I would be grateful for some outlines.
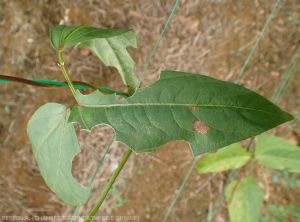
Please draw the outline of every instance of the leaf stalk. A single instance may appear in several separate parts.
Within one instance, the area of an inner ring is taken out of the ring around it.
[[[63,51],[59,50],[58,53],[59,64],[58,64],[61,69],[64,76],[74,97],[77,102],[78,102],[77,98],[76,97],[76,90],[74,86],[69,72],[66,66],[65,65],[64,60],[64,56]]]
[[[132,153],[132,150],[129,148],[123,157],[120,163],[117,168],[114,172],[112,176],[110,178],[108,182],[104,188],[98,200],[95,205],[89,213],[87,217],[84,222],[91,222],[99,209],[106,198],[116,179],[119,175]]]

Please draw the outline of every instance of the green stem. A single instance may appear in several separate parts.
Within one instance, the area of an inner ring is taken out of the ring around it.
[[[64,58],[64,56],[63,51],[59,50],[58,53],[59,63],[59,67],[60,67],[65,78],[74,97],[77,102],[76,94],[76,91],[72,81],[68,70],[65,65]]]
[[[123,158],[115,171],[104,188],[98,200],[95,205],[89,213],[85,221],[83,222],[91,222],[104,201],[116,179],[122,170],[126,163],[132,153],[132,150],[129,148],[125,154]]]
[[[68,82],[62,82],[54,80],[44,79],[33,79],[31,80],[17,77],[13,76],[0,75],[0,83],[4,83],[13,82],[25,84],[33,86],[42,87],[63,87],[68,86]],[[85,89],[89,88],[92,89],[96,89],[104,93],[115,94],[123,97],[126,98],[128,97],[128,94],[120,91],[117,91],[111,88],[102,86],[95,86],[89,83],[78,81],[72,81],[74,85],[75,89]]]
[[[272,9],[271,13],[268,17],[261,31],[257,36],[255,42],[246,59],[243,64],[243,65],[238,74],[236,78],[235,83],[239,83],[242,77],[244,76],[246,68],[248,67],[248,65],[252,58],[259,44],[263,38],[270,24],[278,9],[281,4],[282,0],[277,0]]]
[[[170,205],[167,209],[162,221],[163,222],[167,222],[167,220],[178,199],[181,194],[183,191],[194,169],[197,162],[197,161],[198,160],[194,159],[190,168],[189,169],[182,182],[180,185],[178,192],[177,190]]]

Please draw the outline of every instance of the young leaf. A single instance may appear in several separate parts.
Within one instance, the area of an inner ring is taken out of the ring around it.
[[[247,163],[250,159],[252,155],[239,145],[241,144],[236,143],[231,145],[227,147],[225,147],[219,150],[215,153],[211,153],[207,154],[202,158],[200,160],[197,167],[199,173],[220,172],[225,171],[231,169],[235,169],[241,167]]]
[[[212,151],[230,144],[258,134],[292,119],[291,115],[281,110],[277,106],[255,93],[239,85],[218,80],[205,76],[173,71],[164,71],[158,81],[146,89],[139,90],[131,97],[120,101],[115,95],[104,95],[97,91],[89,95],[83,95],[78,92],[77,97],[81,105],[73,107],[69,118],[69,122],[78,122],[83,129],[89,129],[99,124],[107,124],[113,127],[116,134],[116,139],[123,142],[137,152],[154,151],[161,145],[173,140],[184,140],[190,143],[194,156],[205,152]]]
[[[87,41],[99,38],[110,38],[116,36],[121,35],[128,32],[132,32],[132,30],[130,29],[104,29],[92,27],[84,26],[72,26],[58,25],[53,27],[50,31],[50,40],[53,48],[57,50],[63,50],[65,49],[76,45]]]
[[[53,47],[57,50],[62,50],[72,46],[77,45],[84,48],[89,48],[105,65],[115,67],[118,71],[123,81],[128,87],[130,93],[133,93],[140,83],[134,72],[134,62],[129,54],[126,49],[128,46],[136,48],[136,39],[134,31],[130,29],[103,29],[91,27],[83,26],[69,26],[59,25],[54,27],[51,31],[51,42]]]
[[[260,163],[268,168],[272,169],[281,170],[286,170],[290,172],[300,172],[300,147],[289,144],[286,140],[273,136],[264,134],[259,136],[257,140],[255,151],[255,157]]]
[[[127,32],[120,35],[109,38],[99,38],[88,41],[81,44],[80,43],[80,47],[88,48],[107,66],[111,66],[116,68],[121,76],[123,81],[129,88],[129,93],[132,94],[139,85],[139,81],[134,74],[135,70],[134,69],[134,62],[129,54],[125,48],[129,46],[136,48],[136,42],[135,33],[131,30]]]
[[[263,222],[286,222],[290,221],[299,222],[300,220],[300,213],[299,208],[300,210],[300,205],[280,205],[268,204],[266,214],[262,216],[262,217],[260,221]]]
[[[72,164],[72,158],[81,151],[78,143],[77,138],[73,124],[67,122],[67,117],[69,114],[67,109],[64,105],[51,103],[47,103],[39,108],[33,115],[28,124],[27,132],[32,144],[32,148],[35,158],[37,161],[42,175],[46,183],[57,195],[59,197],[66,202],[72,205],[78,206],[84,204],[88,198],[89,194],[89,189],[84,187],[76,181],[71,172]]]
[[[248,176],[240,182],[236,180],[232,181],[225,189],[225,197],[228,203],[229,216],[231,222],[258,222],[260,217],[262,204],[263,204],[263,192],[260,187],[259,187],[251,176]]]

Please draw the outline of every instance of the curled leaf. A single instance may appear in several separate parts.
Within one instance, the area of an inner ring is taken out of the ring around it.
[[[85,26],[70,26],[58,25],[51,29],[50,36],[52,46],[57,50],[62,50],[76,45],[80,47],[89,49],[107,66],[115,67],[118,71],[124,83],[128,88],[130,94],[134,93],[136,89],[141,84],[135,74],[134,66],[134,62],[126,49],[128,47],[132,47],[136,48],[136,39],[134,31],[131,29],[104,29]]]
[[[106,29],[84,26],[72,26],[58,25],[53,27],[50,31],[50,40],[53,48],[57,50],[63,50],[65,49],[76,45],[87,41],[99,38],[108,38],[120,35],[133,30],[129,29]]]

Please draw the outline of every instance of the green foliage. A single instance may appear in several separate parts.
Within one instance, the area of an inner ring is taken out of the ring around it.
[[[299,206],[291,205],[287,206],[281,205],[275,205],[271,204],[267,206],[267,214],[263,215],[260,221],[261,222],[299,222],[300,220],[300,204]]]
[[[291,173],[285,170],[281,171],[276,171],[273,176],[272,178],[272,182],[275,184],[281,183],[280,182],[281,178],[282,180],[282,185],[287,188],[293,188],[300,187],[300,179],[299,174]]]
[[[239,85],[215,79],[205,76],[173,71],[163,71],[160,79],[149,87],[144,89],[137,89],[140,84],[134,72],[134,63],[126,48],[131,47],[136,47],[136,39],[133,30],[127,29],[102,29],[84,26],[71,26],[57,25],[51,31],[50,36],[52,46],[57,52],[62,71],[74,96],[79,105],[69,108],[59,104],[49,103],[39,108],[34,114],[28,124],[28,134],[32,144],[33,152],[40,168],[41,173],[47,184],[61,199],[70,204],[78,206],[84,204],[88,198],[89,190],[76,181],[71,172],[73,158],[80,150],[74,128],[73,122],[78,122],[82,129],[90,129],[100,124],[109,124],[115,131],[116,139],[126,144],[137,152],[156,151],[159,146],[173,140],[185,140],[190,144],[194,155],[217,150],[223,147],[261,133],[292,119],[292,116],[258,94]],[[115,67],[132,96],[128,98],[120,98],[116,95],[105,95],[98,91],[88,95],[84,95],[75,90],[69,73],[64,63],[63,50],[75,46],[90,49],[105,65]],[[232,196],[232,201],[229,210],[234,222],[240,221],[236,209],[239,209],[248,221],[255,222],[258,217],[262,199],[262,192],[250,176],[237,185],[237,191],[233,190],[233,184],[227,188],[227,197]],[[208,154],[198,166],[200,172],[218,172],[243,166],[250,160],[251,155],[239,145],[235,144],[214,154]],[[100,205],[104,199],[120,170],[111,179],[99,201]],[[266,163],[261,152],[256,155],[262,163]],[[122,167],[130,156],[131,151],[125,157]],[[97,212],[97,206],[94,207],[92,213]],[[236,208],[235,203],[240,203]]]
[[[263,193],[260,187],[259,187],[251,176],[248,176],[241,181],[233,180],[226,188],[225,193],[225,197],[228,203],[228,207],[230,219],[231,222],[255,222],[259,221],[260,216],[261,212],[261,208],[263,203]]]
[[[84,42],[79,47],[89,48],[106,66],[111,66],[116,68],[121,76],[123,81],[129,88],[129,94],[133,94],[140,84],[138,79],[134,74],[134,62],[129,54],[125,48],[129,46],[136,48],[136,40],[134,31],[130,30],[131,31],[126,32],[121,35],[116,36],[109,38],[99,38]]]
[[[89,195],[89,189],[84,187],[76,181],[71,172],[72,166],[72,161],[75,155],[80,152],[80,148],[77,139],[73,124],[66,122],[69,114],[68,109],[63,105],[51,103],[47,103],[39,108],[32,116],[28,124],[28,135],[32,144],[32,149],[39,166],[42,175],[49,188],[55,192],[61,199],[70,204],[78,206],[86,202]]]
[[[134,63],[131,57],[127,51],[126,52],[126,47],[130,46],[136,48],[136,39],[134,31],[130,29],[103,29],[91,27],[83,26],[70,26],[58,25],[53,28],[50,35],[52,46],[57,50],[63,50],[66,48],[71,47],[76,45],[82,48],[87,48],[91,50],[105,65],[115,67],[119,72],[124,83],[128,88],[130,93],[132,94],[140,84],[138,79],[134,73]]]
[[[124,33],[132,31],[131,29],[104,29],[85,26],[72,26],[58,25],[53,27],[50,31],[50,40],[53,48],[57,50],[63,50],[67,48],[71,47],[84,42],[99,38],[109,38],[124,34]]]
[[[300,151],[299,147],[289,144],[288,142],[281,138],[265,134],[261,134],[257,139],[254,155],[252,156],[245,150],[237,144],[234,144],[224,148],[215,153],[205,155],[199,162],[197,168],[199,173],[214,172],[221,172],[225,170],[238,168],[248,163],[250,159],[254,159],[265,166],[270,169],[281,170],[283,177],[296,186],[298,181],[290,172],[299,172],[300,166]],[[262,205],[263,197],[263,193],[261,190],[252,178],[248,176],[240,181],[235,180],[225,187],[225,196],[228,203],[229,214],[231,222],[257,222],[260,218],[260,209]],[[298,222],[299,215],[294,213],[296,208],[292,207],[276,206],[271,205],[267,207],[272,216],[268,216],[270,213],[261,218],[261,222],[276,221],[286,221],[287,216],[292,215]],[[278,175],[275,175],[274,180],[277,184],[279,182]]]
[[[227,147],[225,147],[219,150],[215,153],[207,154],[205,154],[203,158],[201,158],[197,166],[197,169],[199,173],[220,172],[225,171],[231,169],[235,169],[243,166],[250,160],[251,156],[252,155],[239,145],[241,144],[236,143],[231,145]]]
[[[255,152],[255,159],[259,161],[263,165],[270,169],[283,170],[290,172],[300,172],[300,147],[289,144],[286,140],[273,136],[264,134],[259,136],[257,140]]]
[[[77,91],[77,96],[80,106],[73,107],[71,113],[69,121],[80,123],[82,129],[89,129],[100,124],[107,124],[115,128],[116,139],[123,142],[137,152],[153,152],[161,145],[173,140],[184,140],[189,142],[195,156],[205,152],[213,151],[230,144],[258,134],[292,119],[291,115],[281,110],[275,105],[259,95],[239,85],[204,76],[187,73],[171,71],[163,71],[159,80],[147,88],[138,90],[132,97],[120,101],[113,95],[104,95],[97,91],[88,95],[83,95]]]

